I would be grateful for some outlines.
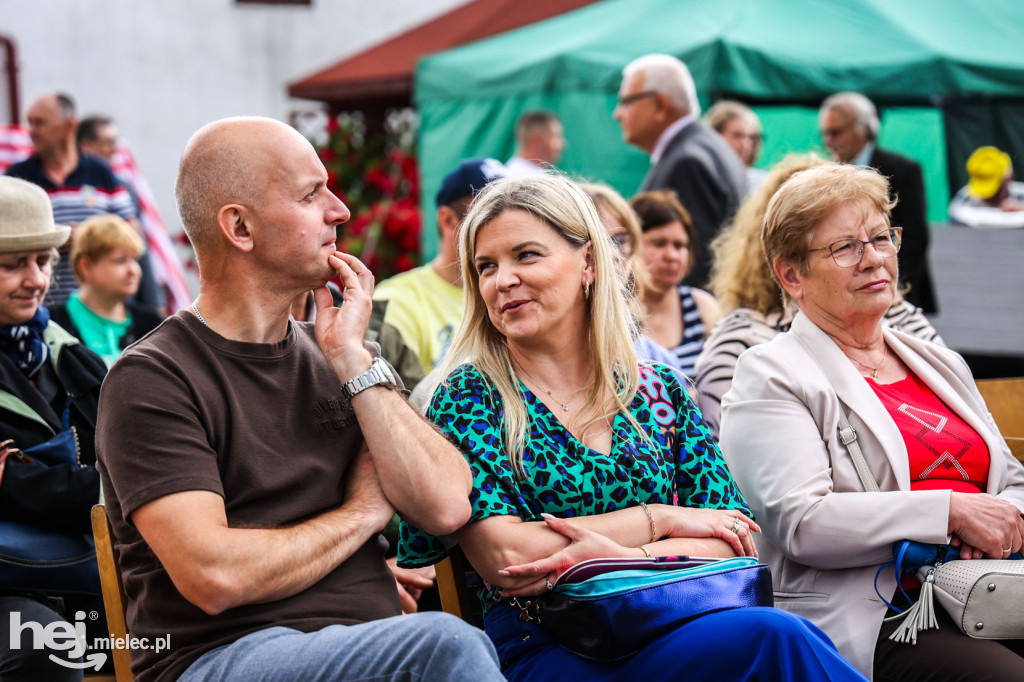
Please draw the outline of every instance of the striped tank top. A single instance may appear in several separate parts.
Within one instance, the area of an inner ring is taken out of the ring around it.
[[[679,284],[678,289],[680,299],[684,329],[681,342],[676,347],[670,349],[676,358],[676,367],[687,377],[691,379],[694,375],[695,363],[703,348],[706,329],[693,296],[691,287]]]

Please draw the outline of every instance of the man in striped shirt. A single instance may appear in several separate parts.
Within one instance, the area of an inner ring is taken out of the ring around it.
[[[43,303],[48,306],[63,302],[77,287],[68,257],[78,223],[93,215],[112,213],[131,221],[137,215],[128,192],[105,162],[92,156],[82,154],[75,141],[77,125],[72,98],[62,93],[50,93],[40,97],[29,107],[27,116],[34,152],[29,158],[10,167],[5,174],[40,185],[48,194],[52,204],[55,222],[72,226],[71,238],[61,249],[61,259],[53,271],[53,283]]]

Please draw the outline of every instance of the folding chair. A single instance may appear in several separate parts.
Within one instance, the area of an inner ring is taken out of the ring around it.
[[[108,628],[111,638],[128,638],[124,606],[126,602],[117,555],[112,543],[109,523],[105,511],[105,506],[100,504],[93,507],[91,513],[91,519]],[[130,652],[126,649],[117,649],[112,647],[110,652],[114,660],[115,676],[103,675],[92,676],[86,675],[88,682],[115,682],[134,682],[134,676],[130,669]]]
[[[437,583],[443,611],[456,616],[477,627],[483,629],[482,607],[473,590],[473,585],[478,584],[480,579],[470,565],[460,547],[455,547],[447,557],[435,566]]]

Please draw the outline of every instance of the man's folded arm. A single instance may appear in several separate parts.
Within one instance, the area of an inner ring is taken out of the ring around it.
[[[282,528],[234,528],[229,526],[222,497],[214,492],[196,490],[176,493],[161,497],[143,505],[132,514],[132,521],[165,568],[180,593],[189,601],[212,616],[237,606],[275,601],[294,595],[317,583],[348,558],[384,527],[394,510],[378,491],[376,500],[369,494],[351,496],[342,506],[296,525]]]
[[[460,529],[470,518],[469,494],[472,488],[471,474],[465,458],[437,429],[416,412],[406,399],[395,391],[375,387],[353,397],[352,402],[364,436],[373,456],[384,493],[405,520],[431,534],[446,535]]]

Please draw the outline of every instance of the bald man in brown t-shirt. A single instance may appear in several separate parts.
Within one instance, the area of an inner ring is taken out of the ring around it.
[[[481,632],[441,613],[402,616],[395,581],[386,564],[380,531],[395,512],[434,534],[450,534],[469,519],[470,474],[463,456],[409,406],[400,383],[374,346],[362,343],[371,309],[373,275],[355,257],[335,251],[337,226],[349,218],[348,209],[326,187],[327,174],[314,149],[294,130],[270,119],[240,118],[212,122],[193,135],[182,156],[176,191],[182,221],[196,251],[202,292],[189,311],[181,311],[123,354],[102,388],[97,439],[99,465],[126,591],[129,634],[150,642],[169,636],[169,650],[133,649],[132,667],[138,681],[181,679],[347,679],[368,677],[459,680],[501,679],[492,645]],[[313,288],[318,309],[315,323],[298,323],[288,317],[292,300]],[[344,305],[334,308],[325,283],[338,275],[344,284]]]

